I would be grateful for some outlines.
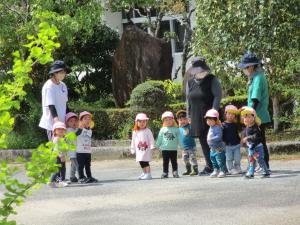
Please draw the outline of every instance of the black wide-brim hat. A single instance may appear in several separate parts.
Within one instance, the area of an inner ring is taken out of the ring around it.
[[[261,60],[258,59],[255,54],[254,54],[250,52],[246,52],[248,53],[245,53],[241,60],[241,62],[236,66],[239,68],[244,69],[250,66],[252,66],[262,64]]]
[[[63,63],[65,62],[61,60],[57,60],[55,61],[54,61],[50,68],[50,70],[48,74],[51,74],[64,70],[67,74],[71,72],[70,66],[69,68],[65,63]]]

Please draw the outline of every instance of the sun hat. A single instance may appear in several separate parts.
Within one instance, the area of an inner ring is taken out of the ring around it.
[[[174,116],[172,112],[168,111],[167,111],[163,113],[161,117],[163,119],[167,117],[173,118],[174,120]]]
[[[149,119],[145,113],[139,113],[136,115],[135,122],[137,122],[139,120],[149,120]]]
[[[261,123],[261,121],[260,119],[257,115],[255,109],[254,109],[251,107],[245,106],[241,108],[241,116],[243,117],[247,115],[253,115],[255,118],[255,122],[259,127]]]
[[[83,119],[81,118],[87,115],[93,116],[92,115],[91,113],[87,111],[82,111],[84,112],[81,112],[79,116],[79,120]]]
[[[195,74],[201,73],[206,71],[210,71],[210,69],[208,65],[207,66],[205,58],[197,56],[192,59],[192,67],[189,69],[189,73],[192,75],[197,75]]]
[[[66,129],[66,127],[64,123],[59,121],[57,123],[56,121],[53,125],[52,130],[53,132],[57,129],[59,128]]]
[[[53,62],[50,68],[50,70],[48,74],[52,74],[60,71],[65,70],[67,74],[71,72],[71,69],[64,63],[65,62],[61,60],[57,60]]]
[[[219,119],[219,115],[218,111],[214,109],[211,109],[207,111],[204,118],[208,118],[207,117],[211,118],[215,118]]]
[[[65,123],[67,123],[70,118],[74,117],[78,118],[78,117],[75,113],[71,112],[70,112],[66,114],[65,119]]]
[[[257,65],[262,63],[261,60],[258,59],[256,55],[250,52],[246,52],[242,58],[241,61],[237,66],[239,68],[244,69],[250,66]]]
[[[238,114],[239,112],[239,111],[236,106],[232,105],[227,105],[225,108],[225,113],[229,112],[228,113]]]
[[[183,117],[187,117],[187,112],[184,110],[178,110],[180,111],[176,112],[176,118],[178,119]]]

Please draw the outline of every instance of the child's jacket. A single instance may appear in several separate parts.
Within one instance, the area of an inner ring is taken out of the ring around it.
[[[131,152],[132,154],[136,153],[136,160],[137,162],[141,161],[145,161],[148,162],[152,160],[152,149],[156,148],[155,147],[154,144],[154,140],[153,135],[150,129],[146,128],[145,129],[136,131],[133,131],[132,135],[131,148]]]
[[[162,127],[159,132],[158,137],[156,143],[156,147],[162,150],[168,150],[177,151],[178,145],[180,145],[180,135],[179,128],[175,127]]]

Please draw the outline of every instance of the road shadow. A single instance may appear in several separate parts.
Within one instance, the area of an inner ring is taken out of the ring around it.
[[[300,175],[300,171],[298,170],[272,170],[272,174],[271,174],[270,178],[274,179],[278,178],[282,178],[293,177],[298,176]]]

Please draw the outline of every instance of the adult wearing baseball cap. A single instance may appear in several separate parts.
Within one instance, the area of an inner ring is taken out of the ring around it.
[[[47,80],[43,86],[42,91],[42,107],[43,113],[40,121],[39,126],[47,130],[48,139],[51,140],[52,136],[52,132],[53,124],[59,121],[64,122],[67,111],[68,92],[67,87],[63,81],[66,75],[71,72],[70,68],[61,60],[56,60],[51,66],[49,72],[50,79]]]
[[[268,110],[269,104],[269,95],[268,82],[262,67],[262,63],[260,59],[258,59],[256,55],[250,52],[246,52],[242,58],[238,66],[248,78],[248,92],[247,105],[255,110],[258,116],[261,120],[261,124],[260,127],[262,135],[262,142],[264,149],[264,159],[269,170],[269,152],[266,143],[265,131],[267,124],[271,123],[270,115]]]
[[[210,159],[210,149],[207,142],[207,135],[209,128],[204,118],[207,111],[211,109],[219,110],[220,106],[220,102],[222,97],[222,92],[221,85],[217,77],[212,74],[209,67],[206,63],[205,59],[200,57],[195,57],[192,61],[192,65],[187,71],[185,76],[190,77],[186,83],[187,116],[191,119],[191,136],[198,137],[200,142],[203,153],[205,159],[206,165],[199,175],[208,175],[213,172],[213,168],[212,163]]]

